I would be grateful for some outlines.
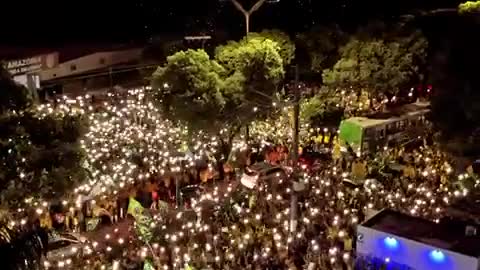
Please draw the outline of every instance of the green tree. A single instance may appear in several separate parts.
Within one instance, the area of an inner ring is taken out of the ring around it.
[[[342,103],[342,98],[343,96],[341,92],[330,89],[324,86],[317,95],[309,98],[305,98],[301,100],[300,109],[300,116],[301,120],[305,123],[323,125],[337,125],[341,119],[343,115],[344,107]]]
[[[11,77],[7,70],[1,65],[0,66],[0,113],[3,113],[9,110],[23,110],[31,106],[33,102],[33,98],[30,91],[26,88],[16,83]]]
[[[231,64],[235,64],[235,55],[238,50],[246,47],[250,47],[256,44],[262,44],[266,45],[266,41],[270,41],[275,43],[275,49],[279,54],[282,60],[283,65],[286,66],[290,64],[293,60],[295,56],[295,44],[286,33],[273,29],[275,30],[264,30],[258,33],[253,32],[248,34],[248,35],[239,41],[229,41],[226,45],[218,47],[216,51],[217,60],[223,64],[228,68]],[[233,56],[231,53],[228,52],[233,52]]]
[[[7,74],[3,73],[0,79],[0,85],[4,87],[2,92],[4,96],[11,97],[8,102],[2,104],[2,114],[0,114],[0,205],[5,206],[19,206],[28,198],[49,199],[60,198],[73,189],[74,185],[84,180],[86,176],[86,172],[81,165],[83,160],[83,152],[79,144],[79,139],[84,131],[84,118],[79,114],[68,114],[52,109],[52,113],[45,114],[32,105],[30,96],[24,87],[15,84]],[[18,91],[14,94],[8,94],[8,93]]]
[[[175,122],[180,122],[188,127],[190,141],[203,132],[211,136],[216,136],[220,140],[219,150],[215,156],[220,170],[222,173],[223,162],[227,159],[231,149],[233,138],[240,128],[242,123],[235,110],[240,107],[242,99],[241,90],[241,84],[243,84],[243,77],[231,76],[228,80],[228,88],[224,87],[226,73],[223,67],[209,57],[204,50],[189,50],[179,52],[167,58],[166,66],[159,67],[152,77],[153,92],[166,116]]]
[[[285,73],[284,62],[280,54],[281,49],[277,42],[275,42],[270,39],[256,38],[252,38],[242,42],[231,42],[226,45],[217,48],[215,56],[216,61],[225,68],[227,78],[225,88],[237,89],[234,92],[242,94],[243,108],[250,109],[259,108],[258,114],[264,112],[268,113],[272,106],[284,77]]]
[[[217,134],[222,128],[224,109],[226,104],[225,93],[222,87],[223,79],[225,72],[224,68],[215,61],[212,61],[206,52],[202,50],[189,50],[182,51],[168,57],[166,65],[157,69],[153,75],[152,86],[160,91],[154,92],[161,101],[162,106],[165,112],[170,118],[184,122],[192,130],[207,130]]]
[[[278,47],[278,52],[282,59],[285,66],[289,65],[293,60],[295,56],[295,44],[286,33],[275,29],[271,30],[264,30],[258,33],[253,32],[248,34],[243,40],[244,43],[248,43],[248,40],[252,39],[256,39],[262,41],[267,40],[267,39],[275,42],[279,48]]]
[[[330,69],[323,71],[323,79],[325,84],[332,87],[343,88],[353,88],[356,90],[367,90],[373,98],[382,94],[393,95],[403,88],[408,86],[412,83],[421,80],[420,68],[425,60],[425,56],[427,45],[426,39],[420,33],[416,32],[407,36],[390,39],[381,39],[375,38],[364,40],[366,39],[352,38],[341,50],[341,59]]]
[[[167,58],[166,66],[159,67],[152,77],[153,93],[161,103],[162,109],[170,119],[185,123],[192,135],[202,131],[206,132],[212,136],[216,136],[221,140],[220,150],[216,159],[221,162],[228,157],[233,139],[241,128],[256,118],[267,115],[272,108],[280,84],[283,80],[284,73],[283,64],[278,45],[269,39],[251,39],[244,43],[229,44],[218,49],[215,59],[211,59],[204,50],[190,50],[179,52]]]
[[[298,45],[298,49],[308,55],[308,66],[311,71],[317,73],[322,73],[323,70],[332,66],[338,61],[339,55],[338,48],[346,42],[347,35],[342,31],[338,25],[334,25],[330,26],[324,26],[316,27],[306,32],[302,33],[297,36]]]
[[[477,12],[480,12],[480,1],[468,1],[464,3],[461,3],[458,8],[459,13],[461,14]]]

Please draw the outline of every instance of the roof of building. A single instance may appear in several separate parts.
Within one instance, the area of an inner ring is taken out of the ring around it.
[[[5,61],[21,59],[33,57],[40,55],[47,54],[55,52],[59,52],[59,62],[61,63],[87,55],[99,52],[111,51],[124,50],[142,47],[144,44],[105,43],[77,44],[63,44],[61,47],[57,46],[46,48],[19,47],[17,46],[0,46],[0,59]]]
[[[346,121],[364,128],[380,125],[384,124],[390,121],[390,119],[373,119],[365,117],[352,117],[346,120]]]
[[[416,102],[414,103],[408,104],[398,107],[387,112],[383,112],[374,114],[367,117],[354,117],[347,119],[350,122],[360,126],[363,128],[366,128],[384,124],[390,123],[398,120],[400,116],[405,115],[415,115],[419,113],[424,113],[429,110],[430,102]]]
[[[447,223],[437,223],[420,218],[411,216],[391,210],[385,209],[363,223],[362,226],[408,239],[423,243],[435,247],[474,257],[480,257],[480,236],[465,236],[465,228],[467,224],[461,221],[453,220]]]

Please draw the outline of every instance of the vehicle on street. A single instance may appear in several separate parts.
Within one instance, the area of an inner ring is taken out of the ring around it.
[[[288,168],[281,166],[275,166],[265,162],[258,162],[246,168],[245,171],[241,177],[241,183],[245,186],[251,189],[256,186],[259,181],[271,184],[275,184],[276,181],[281,181],[286,179],[288,174],[287,175]]]
[[[430,111],[428,102],[419,102],[408,104],[387,113],[380,113],[366,117],[352,117],[342,121],[339,128],[339,141],[344,153],[350,148],[355,154],[360,155],[364,153],[375,152],[378,148],[393,144],[402,145],[407,144],[419,138],[426,130],[426,116]]]
[[[48,261],[60,261],[74,256],[82,251],[82,247],[83,243],[87,242],[87,238],[76,233],[56,233],[49,236],[49,239],[47,249],[47,253],[46,257]]]

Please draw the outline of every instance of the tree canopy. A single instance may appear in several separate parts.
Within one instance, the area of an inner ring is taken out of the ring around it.
[[[324,69],[332,67],[338,59],[338,48],[344,44],[346,40],[346,33],[343,32],[338,25],[333,25],[331,26],[324,26],[316,27],[306,32],[299,34],[297,38],[299,46],[299,49],[305,51],[309,58],[309,62],[310,70],[316,73],[321,73]]]
[[[33,102],[33,98],[31,92],[23,86],[16,84],[14,80],[11,77],[7,70],[0,65],[0,89],[3,91],[0,91],[0,113],[3,113],[9,110],[23,110],[31,106]]]
[[[278,30],[263,30],[262,32],[256,33],[252,32],[239,41],[229,41],[226,45],[220,46],[216,49],[216,59],[228,68],[236,68],[236,60],[235,54],[239,53],[241,49],[251,48],[255,48],[254,45],[264,45],[273,41],[272,47],[273,45],[282,59],[282,64],[285,66],[289,65],[293,60],[295,56],[295,45],[288,35]]]
[[[427,45],[426,39],[417,31],[407,36],[389,40],[373,38],[365,40],[354,37],[347,44],[341,48],[340,53],[341,57],[334,67],[323,72],[323,79],[325,84],[332,87],[365,89],[375,96],[382,93],[390,94],[394,94],[404,87],[408,87],[412,82],[417,82],[421,79],[420,68],[421,64],[425,61],[425,56]]]
[[[152,86],[160,91],[156,92],[161,102],[162,106],[167,115],[173,119],[182,121],[188,125],[192,130],[207,129],[218,132],[225,120],[225,106],[229,96],[235,96],[234,89],[227,89],[232,90],[229,94],[223,86],[223,81],[226,73],[224,68],[215,61],[210,59],[209,55],[204,50],[188,50],[178,52],[173,55],[168,57],[166,65],[157,69],[153,75]]]
[[[261,107],[264,109],[271,107],[273,97],[278,91],[278,87],[282,81],[285,74],[284,63],[279,52],[280,48],[277,43],[269,39],[250,39],[246,42],[238,43],[230,43],[224,46],[217,47],[215,58],[217,62],[224,66],[227,73],[226,87],[234,89],[240,87],[246,107]]]
[[[460,14],[470,13],[475,12],[480,12],[480,1],[468,1],[464,3],[461,3],[458,8]]]
[[[181,122],[187,125],[192,136],[200,131],[205,132],[220,139],[221,145],[221,155],[216,157],[217,161],[228,157],[234,137],[241,128],[257,118],[267,116],[274,106],[285,72],[284,67],[285,63],[281,55],[282,50],[278,43],[268,38],[254,35],[239,42],[231,42],[217,48],[213,59],[203,50],[190,50],[178,52],[167,58],[167,63],[156,70],[152,76],[153,93],[166,115],[175,122]],[[284,56],[290,58],[293,52],[287,53],[284,49]],[[287,35],[277,35],[283,37]]]
[[[295,44],[290,38],[287,34],[281,31],[273,29],[274,30],[264,30],[258,33],[253,32],[248,34],[243,40],[244,43],[248,43],[250,39],[256,40],[263,41],[268,39],[276,43],[278,47],[278,52],[282,58],[284,66],[291,64],[295,56]]]
[[[217,48],[214,60],[204,50],[189,50],[179,52],[167,58],[166,66],[159,67],[153,75],[152,85],[162,102],[162,106],[169,116],[176,120],[184,121],[194,130],[204,130],[218,133],[227,123],[236,128],[247,123],[265,107],[270,107],[284,76],[284,64],[278,44],[270,39],[257,37],[238,42],[232,42]]]
[[[87,172],[82,168],[83,152],[78,141],[84,130],[84,123],[83,118],[80,114],[76,116],[67,115],[61,112],[49,114],[44,114],[34,105],[27,89],[15,83],[10,77],[6,71],[2,70],[2,75],[0,79],[0,84],[2,95],[9,98],[2,106],[2,113],[0,117],[0,205],[17,205],[23,203],[26,198],[37,198],[48,199],[59,198],[72,189],[76,183],[84,180]],[[54,108],[49,109],[55,112]]]

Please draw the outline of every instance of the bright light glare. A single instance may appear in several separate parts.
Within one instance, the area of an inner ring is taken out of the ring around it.
[[[386,237],[384,240],[384,242],[385,246],[389,249],[396,249],[398,246],[398,242],[395,238],[391,237]]]
[[[445,256],[443,252],[439,250],[434,250],[430,252],[429,256],[432,261],[439,263],[443,262],[445,260]]]

